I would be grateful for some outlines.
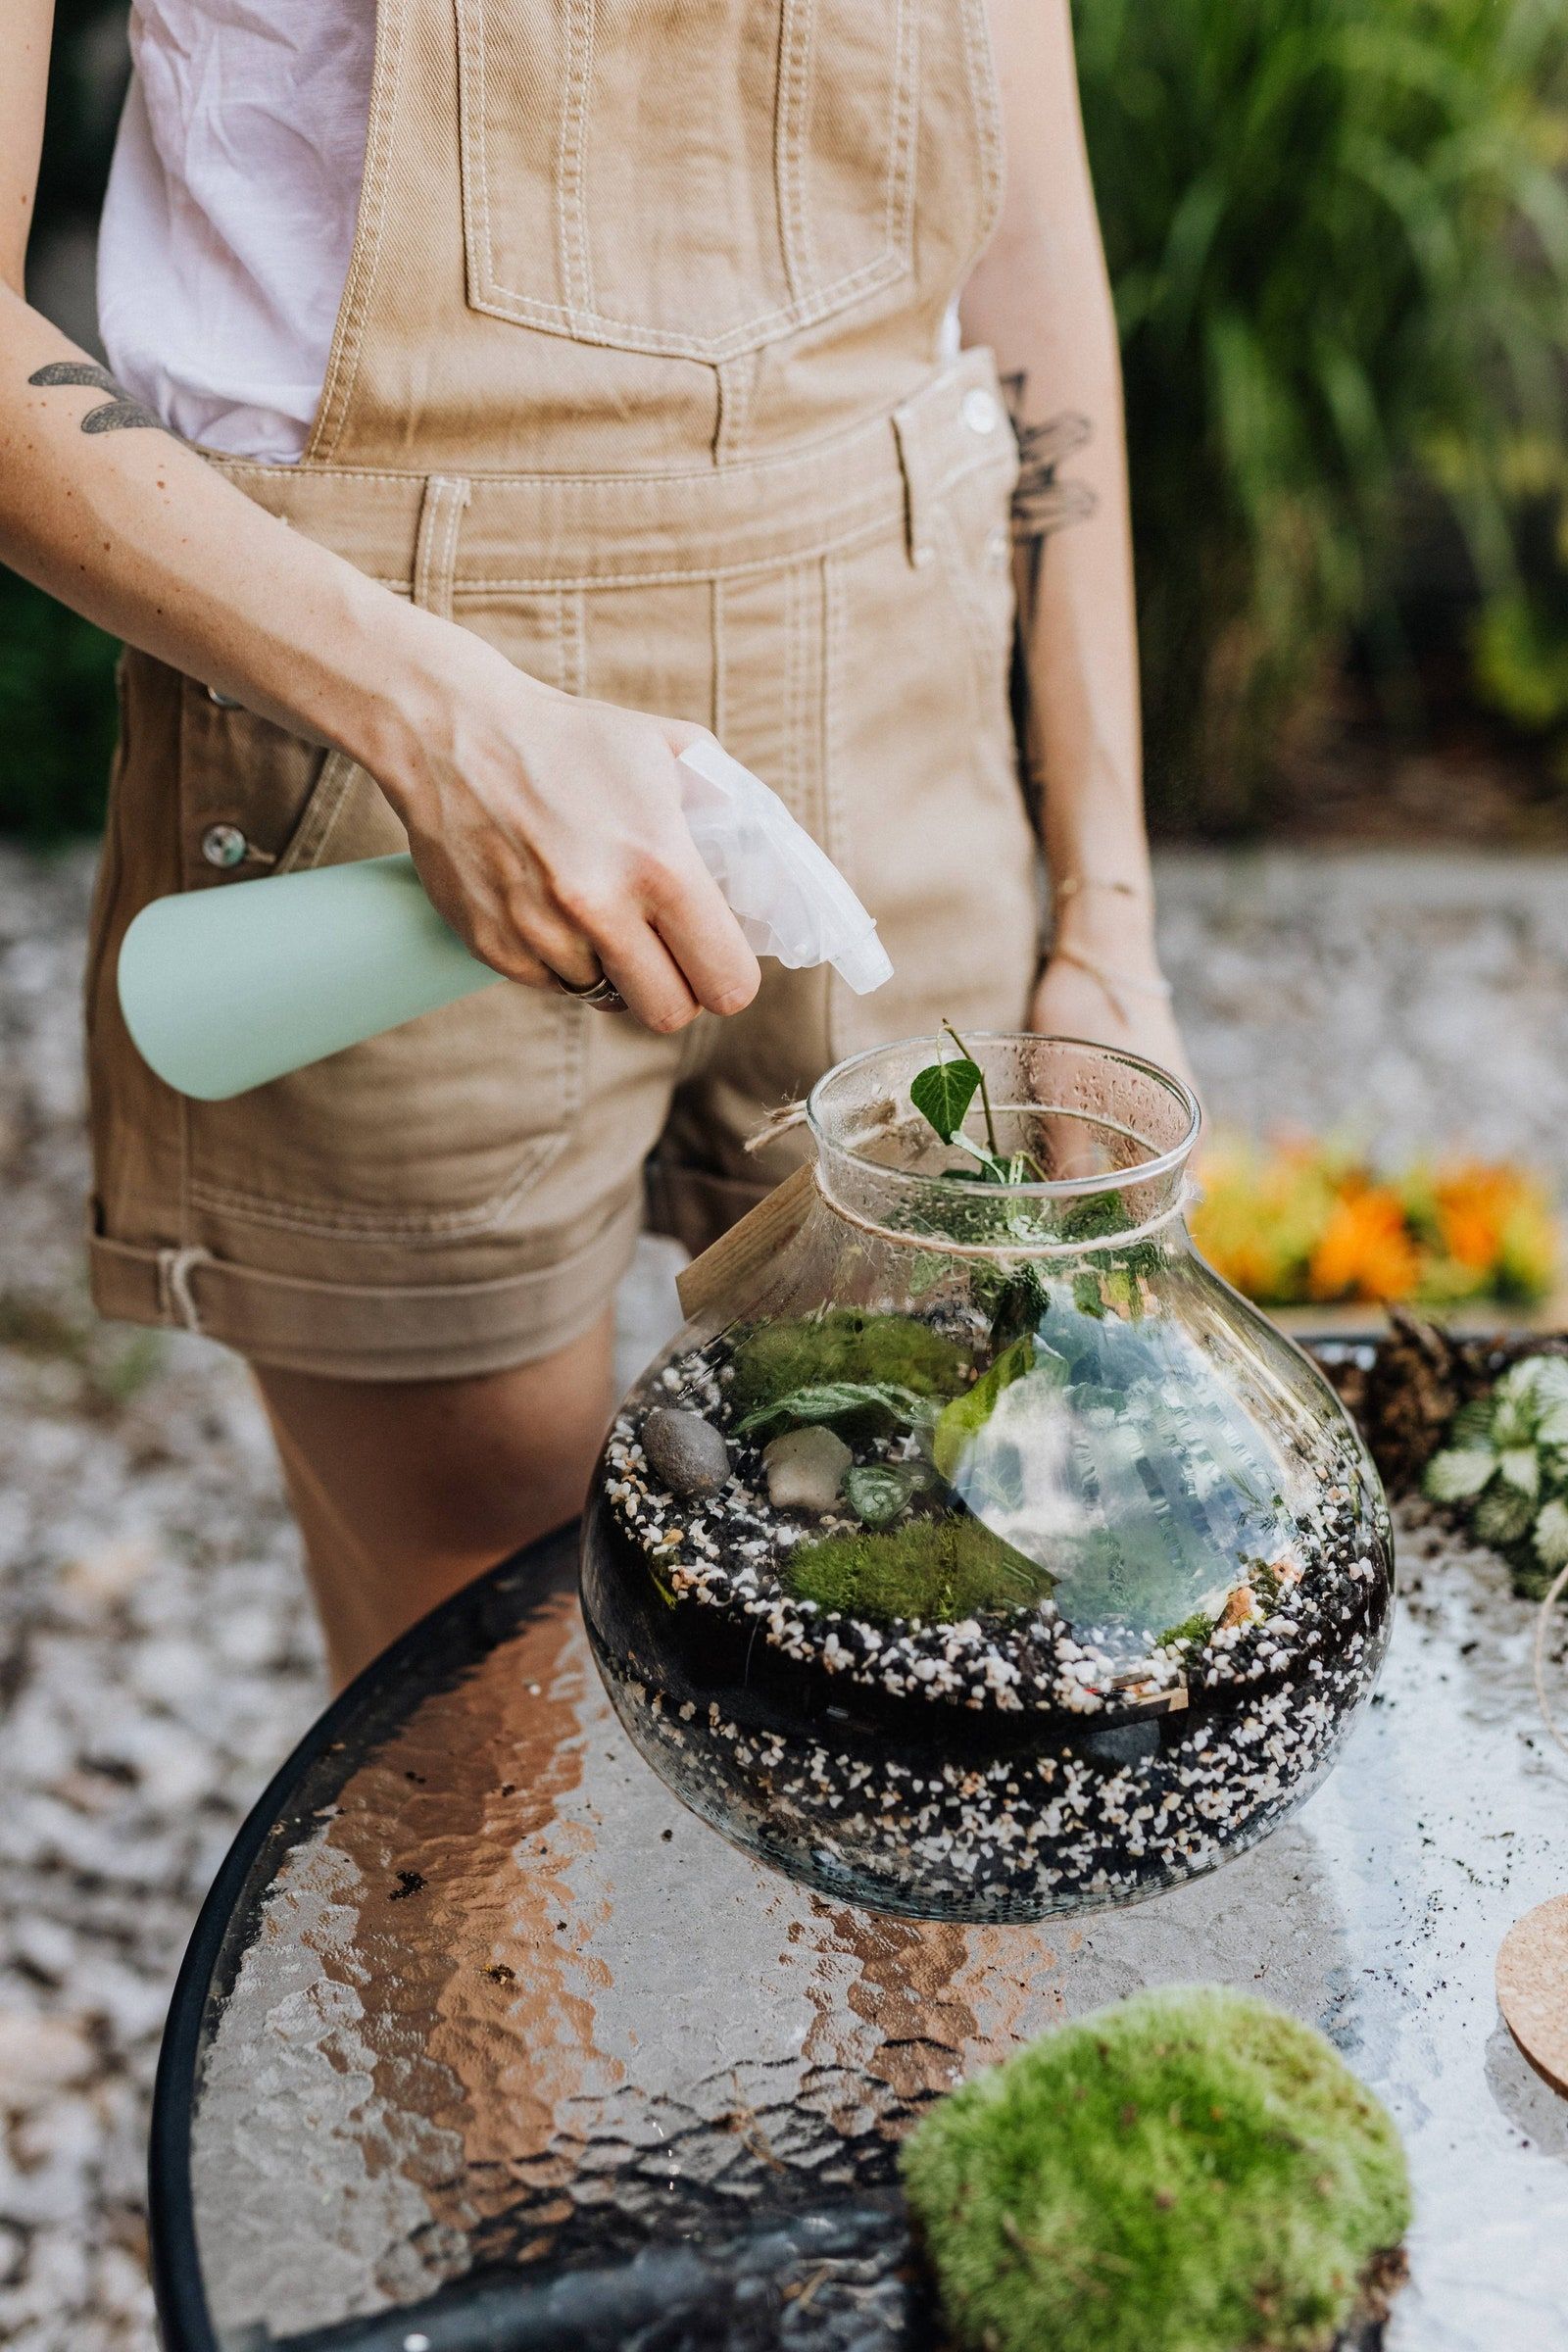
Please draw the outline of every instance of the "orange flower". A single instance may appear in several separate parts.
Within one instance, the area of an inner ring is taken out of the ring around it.
[[[1372,1186],[1345,1195],[1336,1202],[1310,1259],[1307,1284],[1312,1298],[1319,1299],[1403,1300],[1415,1294],[1421,1275],[1421,1259],[1397,1198],[1385,1187]]]
[[[1432,1188],[1442,1241],[1448,1253],[1462,1265],[1482,1274],[1495,1268],[1500,1254],[1505,1227],[1519,1197],[1520,1183],[1510,1170],[1470,1163],[1443,1170]]]

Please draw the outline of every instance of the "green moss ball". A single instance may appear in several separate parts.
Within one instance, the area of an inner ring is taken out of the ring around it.
[[[960,2343],[994,2352],[1325,2352],[1354,2312],[1377,2257],[1398,2247],[1411,2218],[1407,2170],[1393,2120],[1317,2033],[1259,2001],[1216,1986],[1151,1990],[1053,2033],[942,2100],[906,2142],[902,2163],[908,2201],[935,2270],[945,2316]]]
[[[787,1588],[796,1597],[877,1624],[917,1617],[927,1623],[949,1623],[989,1614],[1009,1613],[1032,1604],[1053,1590],[1054,1579],[972,1517],[915,1520],[891,1531],[834,1536],[795,1546],[780,1570]]]
[[[740,1342],[734,1350],[730,1399],[737,1420],[803,1388],[840,1382],[895,1384],[922,1396],[949,1397],[965,1386],[972,1372],[972,1361],[956,1343],[911,1316],[834,1308],[822,1315],[757,1327]]]

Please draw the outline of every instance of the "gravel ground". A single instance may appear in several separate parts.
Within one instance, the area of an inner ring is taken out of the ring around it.
[[[259,1414],[236,1366],[207,1344],[95,1327],[86,1302],[78,1241],[84,1172],[75,1002],[90,864],[81,855],[50,864],[0,852],[0,2342],[25,2352],[141,2352],[153,2342],[141,2184],[147,2107],[167,1994],[199,1900],[248,1802],[322,1701],[321,1666]],[[1162,860],[1166,955],[1210,1109],[1231,1122],[1347,1128],[1400,1152],[1443,1141],[1523,1154],[1562,1179],[1568,1147],[1568,859],[1290,851],[1250,858],[1180,852]],[[670,1258],[651,1247],[625,1298],[623,1348],[627,1377],[668,1327]]]

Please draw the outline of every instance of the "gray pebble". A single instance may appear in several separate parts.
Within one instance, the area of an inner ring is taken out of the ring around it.
[[[651,1469],[672,1494],[692,1499],[721,1491],[730,1474],[728,1451],[722,1433],[702,1415],[687,1409],[658,1406],[648,1413],[640,1439]]]

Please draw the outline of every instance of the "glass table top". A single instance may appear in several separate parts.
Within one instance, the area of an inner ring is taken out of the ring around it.
[[[895,2185],[897,2138],[930,2097],[1055,2023],[1152,1983],[1212,1980],[1248,1987],[1318,2025],[1392,2107],[1409,2150],[1417,2200],[1410,2281],[1386,2333],[1389,2352],[1486,2352],[1568,2343],[1568,2110],[1520,2056],[1496,2014],[1492,1971],[1511,1921],[1568,1884],[1568,1762],[1541,1728],[1529,1674],[1532,1610],[1510,1597],[1499,1562],[1406,1515],[1397,1518],[1402,1596],[1382,1688],[1333,1774],[1294,1822],[1215,1875],[1126,1910],[1030,1928],[932,1927],[834,1906],[746,1860],[680,1808],[629,1748],[599,1687],[576,1611],[573,1536],[538,1547],[449,1603],[361,1679],[295,1753],[241,1835],[199,1926],[172,2012],[154,2127],[154,2254],[167,2339],[175,2352],[253,2352],[273,2343],[451,2352],[469,2346],[782,2345],[880,2352],[933,2340]]]

